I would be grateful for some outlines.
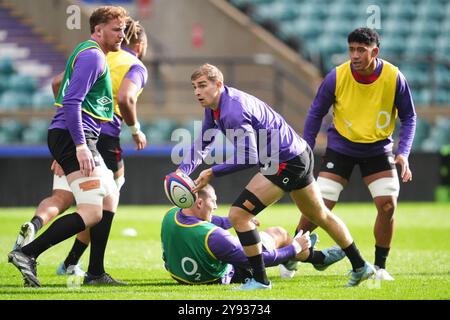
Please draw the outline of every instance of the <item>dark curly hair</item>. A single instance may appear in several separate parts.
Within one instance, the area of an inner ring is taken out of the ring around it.
[[[348,35],[348,43],[354,42],[359,43],[363,43],[367,45],[377,44],[375,45],[380,48],[380,37],[378,33],[372,29],[370,28],[358,28],[354,30]]]

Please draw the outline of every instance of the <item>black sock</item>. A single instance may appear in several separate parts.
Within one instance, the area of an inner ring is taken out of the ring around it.
[[[382,269],[385,269],[385,266],[387,258],[389,254],[390,248],[385,248],[377,246],[375,246],[375,265]]]
[[[248,257],[249,263],[253,270],[253,275],[255,280],[268,286],[269,282],[265,269],[265,267],[264,262],[262,254],[259,254],[259,255]]]
[[[38,216],[34,216],[31,220],[30,222],[34,225],[35,229],[36,234],[43,226],[43,222],[42,218],[41,218]]]
[[[66,269],[71,265],[75,265],[79,263],[78,262],[80,258],[88,246],[88,244],[86,244],[77,239],[75,239],[75,241],[71,250],[66,258],[64,262],[64,265]]]
[[[103,216],[101,221],[96,225],[90,229],[91,244],[90,253],[89,265],[88,270],[89,274],[94,275],[100,275],[105,273],[104,266],[104,257],[108,239],[114,215],[114,213],[109,211],[103,211]]]
[[[86,228],[83,220],[81,216],[76,212],[71,214],[66,215],[58,219],[50,225],[50,227],[37,238],[29,244],[22,248],[22,252],[27,255],[37,258],[40,254],[48,249],[54,245],[65,240],[82,231]]]
[[[311,248],[309,249],[310,253],[308,257],[305,261],[303,261],[304,263],[319,264],[323,264],[325,259],[325,255],[320,251],[314,250]]]
[[[343,250],[350,261],[352,265],[353,271],[362,267],[366,264],[354,242],[350,245],[350,246],[344,249]]]

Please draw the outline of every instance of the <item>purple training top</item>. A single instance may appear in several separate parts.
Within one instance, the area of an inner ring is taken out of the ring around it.
[[[240,132],[247,137],[241,140],[239,135],[232,141],[235,151],[234,159],[227,159],[226,163],[218,164],[212,167],[214,176],[221,176],[251,167],[257,164],[263,165],[269,162],[285,162],[302,153],[306,149],[306,144],[278,113],[264,102],[253,96],[237,89],[225,86],[220,98],[218,109],[221,113],[215,120],[213,110],[205,108],[201,138],[207,130],[212,129],[216,131],[220,130],[226,137],[227,133],[235,134]],[[206,156],[209,150],[208,146],[215,140],[202,139],[196,141],[191,147],[190,153],[185,156],[179,168],[189,175],[198,167]],[[272,150],[272,139],[277,139],[278,150]],[[238,159],[245,159],[244,163]]]
[[[403,74],[399,70],[397,80],[395,98],[394,103],[398,110],[398,114],[401,124],[400,128],[399,143],[397,154],[408,156],[410,152],[414,135],[416,123],[416,115],[411,93],[407,82]],[[315,145],[315,140],[321,126],[323,117],[327,114],[331,106],[335,101],[336,75],[336,68],[327,74],[321,85],[308,113],[303,132],[303,136],[312,149]],[[393,147],[393,141],[392,137],[373,143],[358,143],[352,142],[339,134],[332,123],[328,130],[327,147],[340,153],[355,157],[368,157],[377,155],[392,151]],[[375,73],[380,75],[383,65],[382,60],[377,59],[377,66]]]
[[[139,91],[146,85],[148,77],[148,73],[146,67],[142,64],[136,63],[131,66],[129,70],[125,76],[125,78],[130,79],[137,87]],[[115,113],[111,122],[103,122],[101,125],[101,133],[104,134],[115,137],[119,137],[120,135],[122,123],[122,118]],[[123,48],[121,49],[135,56],[137,56],[135,52],[127,48]]]
[[[213,216],[211,223],[212,223],[219,227],[212,232],[208,238],[208,242],[207,243],[211,251],[217,259],[223,262],[245,268],[249,268],[250,266],[248,260],[238,239],[232,235],[229,231],[225,230],[231,228],[232,226],[227,217]],[[294,245],[289,245],[280,249],[268,250],[263,250],[263,257],[265,265],[269,267],[274,266],[287,261],[296,256]],[[194,216],[188,216],[184,214],[181,209],[177,213],[177,219],[180,223],[188,225],[196,224],[203,221]]]
[[[106,57],[100,50],[92,48],[81,52],[76,59],[71,79],[62,103],[64,107],[57,108],[57,111],[48,129],[59,128],[69,130],[74,143],[77,145],[86,143],[85,139],[84,130],[91,131],[98,136],[100,133],[100,125],[101,121],[92,117],[86,113],[81,111],[81,105],[87,94],[99,77],[103,74],[106,63]]]

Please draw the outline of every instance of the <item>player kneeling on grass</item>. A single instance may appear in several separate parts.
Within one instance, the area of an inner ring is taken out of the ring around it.
[[[238,239],[226,230],[233,226],[227,217],[212,216],[212,212],[217,208],[215,189],[209,184],[198,192],[197,198],[193,206],[187,209],[182,209],[175,207],[168,211],[162,222],[161,236],[165,266],[173,278],[183,284],[219,284],[242,283],[252,278],[249,262]],[[317,240],[317,235],[299,232],[293,240],[287,231],[280,227],[272,227],[260,233],[263,244],[263,256],[266,266],[275,266],[292,260],[299,261],[307,261],[310,256],[315,255],[324,257],[321,264],[314,265],[322,270],[345,257],[345,253],[337,245],[322,251],[314,251],[314,246]]]

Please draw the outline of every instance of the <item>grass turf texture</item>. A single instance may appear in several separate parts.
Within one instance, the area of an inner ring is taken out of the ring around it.
[[[357,288],[342,288],[347,281],[346,275],[351,266],[346,259],[323,272],[318,272],[309,264],[301,264],[296,275],[292,280],[280,279],[277,268],[268,268],[268,274],[273,284],[273,290],[238,292],[230,289],[236,286],[184,286],[176,284],[163,268],[160,240],[160,223],[167,206],[121,206],[113,224],[106,255],[105,269],[114,277],[128,282],[128,287],[68,287],[68,278],[54,274],[58,264],[63,261],[73,242],[73,238],[50,249],[39,257],[38,277],[43,287],[38,289],[22,287],[22,277],[15,267],[7,263],[7,254],[11,249],[21,224],[30,219],[35,208],[0,208],[0,300],[15,299],[155,299],[173,300],[238,299],[429,299],[450,299],[450,204],[418,203],[400,203],[397,213],[396,231],[387,267],[396,280],[392,282],[367,281]],[[372,264],[374,259],[373,225],[375,217],[373,204],[338,204],[334,211],[346,222],[363,256]],[[261,222],[260,231],[269,226],[280,225],[292,233],[298,221],[299,215],[294,205],[274,205],[257,217]],[[327,234],[319,230],[320,242],[317,247],[322,249],[333,244]],[[138,233],[136,237],[123,236],[122,230],[126,228],[134,228]],[[82,266],[87,269],[89,248],[82,257]],[[215,214],[227,215],[227,205],[222,205]]]

